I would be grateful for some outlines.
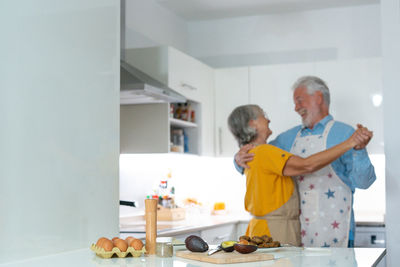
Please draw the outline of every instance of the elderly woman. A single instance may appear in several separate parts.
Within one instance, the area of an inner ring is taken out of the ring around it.
[[[281,242],[297,246],[301,245],[299,213],[299,197],[295,183],[290,176],[296,176],[316,171],[335,160],[350,149],[362,143],[363,132],[368,130],[363,127],[358,128],[349,139],[327,150],[317,153],[306,158],[301,158],[281,149],[266,143],[272,132],[269,128],[270,121],[261,108],[256,105],[243,105],[233,110],[228,119],[228,123],[230,130],[238,142],[240,147],[247,144],[251,144],[255,146],[250,152],[255,154],[254,160],[248,163],[250,168],[245,170],[246,180],[245,209],[253,215],[253,219],[248,224],[246,235],[250,236],[257,236],[268,235]]]

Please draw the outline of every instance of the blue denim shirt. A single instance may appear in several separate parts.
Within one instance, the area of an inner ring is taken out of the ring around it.
[[[369,159],[366,149],[358,150],[351,149],[345,153],[338,159],[330,164],[337,175],[351,190],[354,195],[354,193],[356,188],[367,189],[376,179],[375,170]],[[288,151],[290,151],[298,132],[301,131],[301,136],[312,135],[319,135],[323,133],[327,123],[333,119],[332,115],[328,115],[319,122],[311,129],[300,125],[290,129],[277,136],[277,138],[268,143]],[[335,121],[327,137],[327,148],[334,146],[348,139],[354,133],[354,128],[342,122]],[[355,225],[353,207],[351,213],[351,222],[349,239],[354,240]],[[235,162],[235,167],[239,172],[243,173],[243,168],[239,167]]]

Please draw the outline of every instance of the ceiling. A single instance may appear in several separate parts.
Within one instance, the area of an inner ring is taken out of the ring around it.
[[[188,21],[201,20],[205,20],[236,17],[262,15],[263,14],[272,14],[290,12],[339,7],[363,5],[372,4],[376,4],[380,2],[379,0],[156,0],[160,5],[168,9],[183,19]]]

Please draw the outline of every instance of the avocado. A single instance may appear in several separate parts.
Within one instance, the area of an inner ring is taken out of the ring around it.
[[[234,244],[238,243],[235,241],[225,241],[223,242],[222,242],[220,246],[221,246],[222,249],[226,252],[233,252],[234,248]]]
[[[248,245],[237,243],[235,244],[234,245],[234,250],[235,250],[240,253],[245,254],[251,253],[257,250],[258,247],[254,245]]]
[[[187,249],[193,252],[204,252],[208,250],[209,248],[208,244],[200,237],[195,235],[189,235],[185,240],[185,244]]]

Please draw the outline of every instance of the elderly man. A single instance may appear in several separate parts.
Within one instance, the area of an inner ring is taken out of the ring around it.
[[[364,137],[364,143],[346,153],[326,167],[311,174],[294,177],[299,189],[301,213],[300,217],[302,245],[314,247],[354,247],[354,240],[355,226],[353,208],[353,195],[356,188],[367,189],[376,179],[376,175],[365,148],[372,136],[372,132],[366,131]],[[293,86],[294,92],[293,96],[295,105],[295,111],[302,117],[302,125],[297,126],[279,135],[271,144],[301,157],[306,157],[341,143],[352,135],[354,131],[352,127],[342,122],[334,121],[329,112],[330,97],[329,90],[324,81],[317,77],[307,76],[298,79]],[[245,145],[235,156],[235,165],[239,172],[243,172],[243,168],[248,168],[247,162],[252,160],[254,155],[247,152],[251,149],[252,145]]]

